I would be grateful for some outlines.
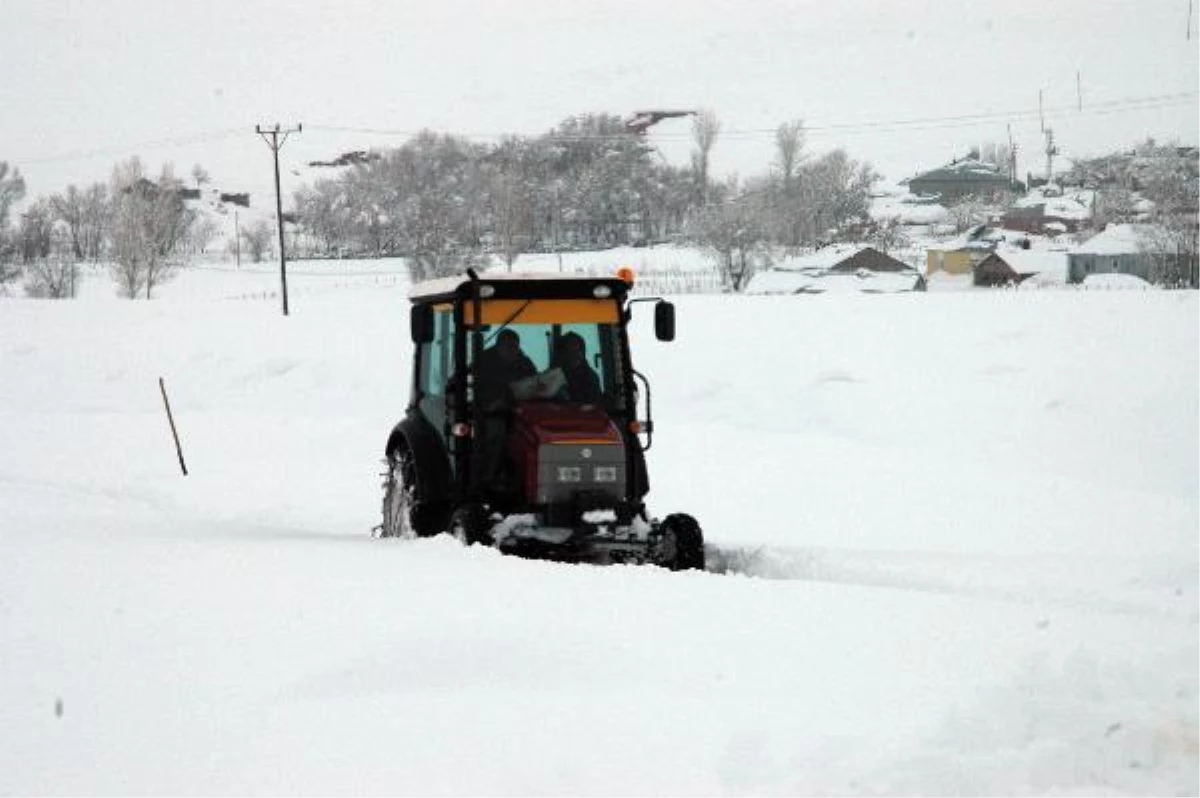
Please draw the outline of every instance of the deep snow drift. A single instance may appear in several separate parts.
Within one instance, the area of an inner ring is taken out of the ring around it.
[[[939,294],[678,298],[679,341],[654,342],[648,313],[634,311],[635,365],[652,379],[657,434],[649,456],[654,511],[691,511],[705,526],[718,574],[528,563],[448,541],[376,541],[382,443],[408,398],[407,307],[402,270],[386,263],[293,264],[290,319],[280,316],[273,269],[201,268],[182,275],[151,303],[118,301],[100,277],[74,303],[0,299],[0,793],[996,794],[1197,794],[1199,298],[1195,292],[964,291]],[[191,475],[180,476],[158,390],[160,375],[169,389]]]

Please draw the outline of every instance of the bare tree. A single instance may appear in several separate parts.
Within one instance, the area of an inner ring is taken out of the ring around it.
[[[51,253],[54,240],[55,215],[51,202],[44,198],[40,198],[27,209],[21,216],[18,233],[18,245],[22,261],[27,264],[48,257]]]
[[[13,205],[24,198],[26,189],[25,183],[18,169],[12,169],[11,175],[9,164],[5,161],[0,161],[0,231],[7,226],[9,213]]]
[[[112,210],[110,203],[108,185],[98,182],[83,192],[82,201],[83,202],[80,237],[84,259],[94,262],[102,258],[105,242],[108,236]]]
[[[948,220],[952,226],[955,233],[962,233],[987,221],[987,205],[972,195],[968,195],[961,198],[947,209],[948,213]]]
[[[805,138],[805,134],[802,120],[794,120],[782,124],[776,129],[775,138],[778,155],[783,190],[785,195],[789,194],[799,165],[802,159],[802,152]]]
[[[533,217],[532,204],[516,177],[509,175],[500,176],[497,192],[496,224],[501,254],[509,271],[520,254],[528,250],[532,240]]]
[[[709,250],[716,259],[723,285],[730,291],[740,291],[745,287],[760,265],[770,261],[766,246],[767,236],[762,209],[751,192],[741,192],[722,202],[715,202],[702,209],[693,221],[691,238]]]
[[[691,158],[693,170],[695,175],[697,196],[701,204],[707,203],[709,195],[709,177],[710,155],[721,128],[720,122],[713,111],[706,109],[697,113],[693,119],[692,133],[695,146]]]
[[[253,262],[261,262],[265,256],[269,256],[273,252],[272,243],[275,232],[275,227],[265,220],[260,220],[250,226],[242,229],[241,236],[245,246],[245,250],[249,253]]]
[[[10,175],[8,162],[0,161],[0,289],[21,275],[21,267],[16,263],[17,243],[9,234],[8,217],[11,207],[25,196],[25,183],[18,170],[14,169]]]
[[[12,247],[1,230],[0,232],[0,294],[8,293],[7,285],[21,277],[22,269],[13,256]]]
[[[74,298],[77,292],[78,276],[78,264],[75,258],[68,252],[60,250],[32,261],[25,266],[25,292],[29,297],[52,299]]]
[[[164,165],[157,182],[147,179],[139,159],[135,157],[117,166],[112,179],[112,254],[114,259],[113,274],[123,295],[133,299],[144,290],[146,298],[150,300],[154,288],[171,277],[182,261],[182,248],[194,216],[185,206],[180,193],[181,185],[174,175],[170,165]]]
[[[848,227],[862,226],[868,222],[871,186],[880,178],[868,164],[854,161],[842,149],[836,149],[802,166],[797,200],[802,243],[818,244],[832,240]]]
[[[1111,185],[1096,191],[1091,224],[1097,229],[1102,229],[1110,223],[1126,223],[1134,221],[1137,214],[1137,200],[1131,191],[1119,185]]]
[[[203,254],[207,248],[217,237],[220,232],[220,226],[215,220],[208,216],[198,216],[191,227],[189,235],[189,245],[192,251],[197,254]]]
[[[18,244],[21,258],[24,264],[25,290],[27,295],[37,298],[66,298],[75,296],[78,272],[78,260],[73,251],[67,225],[56,217],[54,198],[40,198],[22,214],[18,234]]]
[[[902,223],[896,218],[873,221],[867,228],[867,240],[879,251],[890,255],[901,251],[911,246],[911,240],[906,232]]]

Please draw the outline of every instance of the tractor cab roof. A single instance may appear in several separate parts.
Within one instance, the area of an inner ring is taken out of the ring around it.
[[[487,273],[478,276],[481,298],[514,299],[569,299],[574,298],[603,299],[613,297],[622,300],[629,289],[629,284],[616,276],[610,277],[540,273]],[[420,282],[410,287],[409,298],[414,303],[430,303],[472,298],[472,278],[465,274]]]

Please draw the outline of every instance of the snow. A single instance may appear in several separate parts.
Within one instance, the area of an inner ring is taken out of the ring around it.
[[[915,271],[895,273],[889,272],[874,272],[863,268],[852,274],[776,269],[755,273],[744,292],[751,295],[837,293],[855,292],[874,293],[890,293],[912,291],[919,278]]]
[[[1106,273],[1104,274],[1092,274],[1085,277],[1081,284],[1084,290],[1156,290],[1156,287],[1138,276],[1120,273]]]
[[[1056,187],[1054,192],[1047,192],[1047,186],[1033,188],[1024,196],[1013,203],[1013,207],[1029,207],[1044,206],[1043,214],[1047,216],[1078,221],[1086,221],[1092,217],[1092,210],[1095,200],[1095,192],[1090,190],[1074,190],[1064,195],[1061,188]]]
[[[1067,283],[1068,273],[1068,260],[1066,251],[1003,248],[996,253],[1020,274],[1035,275],[1043,285],[1061,285]]]
[[[1073,252],[1077,254],[1102,255],[1113,255],[1137,253],[1143,250],[1142,238],[1153,229],[1153,225],[1125,224],[1111,224],[1099,233],[1075,247]]]
[[[103,275],[90,274],[79,301],[0,300],[0,794],[1197,794],[1200,442],[1197,292],[950,291],[880,296],[679,296],[677,341],[655,342],[649,314],[634,312],[635,365],[653,381],[656,430],[649,458],[654,513],[692,512],[706,529],[714,573],[667,573],[654,568],[570,566],[522,561],[442,537],[415,542],[375,540],[383,439],[404,410],[410,381],[406,281],[399,261],[290,264],[290,317],[281,316],[275,267],[216,265],[183,273],[152,302],[118,300]],[[158,390],[164,377],[190,472],[181,476]]]

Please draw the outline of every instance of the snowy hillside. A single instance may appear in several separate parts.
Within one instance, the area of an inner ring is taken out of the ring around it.
[[[1070,291],[678,297],[679,340],[655,342],[648,313],[634,311],[634,364],[653,381],[656,434],[648,459],[654,513],[687,510],[704,524],[716,573],[668,573],[653,568],[568,566],[515,560],[447,540],[374,540],[384,439],[408,400],[406,277],[396,263],[292,263],[290,318],[280,316],[274,267],[213,266],[183,273],[152,302],[117,300],[106,277],[92,276],[78,301],[0,300],[0,794],[1197,794],[1200,485],[1200,302],[1196,292]],[[161,376],[170,394],[190,474],[181,476],[158,390]]]

